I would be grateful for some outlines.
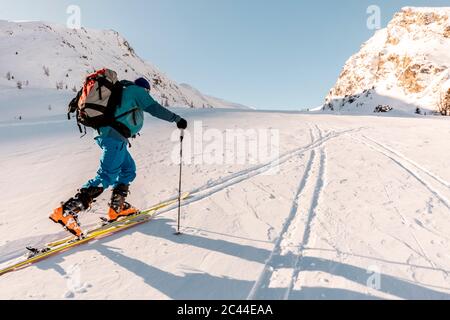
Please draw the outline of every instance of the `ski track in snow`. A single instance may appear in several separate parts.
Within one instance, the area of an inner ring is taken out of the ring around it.
[[[326,157],[326,153],[324,147],[321,148],[319,162],[316,161],[317,155],[315,150],[311,150],[310,157],[305,169],[305,172],[301,179],[293,201],[291,209],[273,249],[262,271],[247,297],[247,300],[256,300],[268,298],[273,299],[273,293],[270,293],[270,287],[271,279],[280,264],[284,268],[288,267],[293,270],[291,278],[285,292],[281,292],[277,299],[288,299],[291,292],[300,272],[300,262],[303,256],[303,251],[310,238],[311,232],[311,227],[319,202],[320,195],[324,186],[324,181]],[[300,243],[297,245],[299,252],[295,255],[290,252],[283,254],[283,242],[291,243],[290,238],[294,237],[298,234],[297,225],[302,225],[302,221],[298,221],[304,219],[304,213],[300,210],[299,205],[301,198],[306,190],[307,186],[315,177],[316,181],[311,198],[310,206],[304,225],[303,236]],[[323,139],[322,134],[322,130],[316,125],[315,127],[319,136],[319,141]],[[313,176],[313,168],[316,164],[319,170],[317,177]],[[311,140],[314,141],[313,135]]]
[[[326,170],[326,162],[327,158],[325,149],[322,149],[321,152],[319,175],[317,178],[316,186],[308,216],[308,219],[305,228],[304,235],[302,241],[300,245],[300,252],[297,258],[294,268],[294,272],[290,283],[286,291],[284,298],[286,300],[288,300],[296,282],[301,271],[300,264],[301,266],[301,260],[305,254],[303,252],[309,241],[311,233],[311,225],[317,213],[317,209],[319,204],[320,197],[326,182],[325,180]]]
[[[299,253],[295,255],[290,254],[286,255],[282,254],[283,244],[292,234],[288,231],[292,228],[294,233],[302,213],[298,212],[299,201],[299,197],[305,192],[306,186],[313,177],[311,172],[315,162],[316,157],[316,151],[312,150],[308,164],[304,175],[301,179],[301,181],[292,205],[291,211],[275,244],[274,248],[265,265],[260,275],[252,288],[247,298],[249,300],[265,299],[268,298],[273,299],[274,297],[270,287],[273,276],[279,267],[287,268],[292,265],[292,275],[283,296],[280,292],[276,299],[289,299],[298,279],[301,269],[302,258],[304,257],[304,251],[307,247],[311,236],[311,225],[317,213],[321,193],[325,184],[326,164],[326,152],[323,143],[320,158],[319,171],[306,222],[304,224],[303,238],[298,247]],[[364,140],[359,139],[347,133],[344,134],[367,146],[391,160],[397,165],[417,180],[437,198],[437,199],[449,209],[449,201],[429,183],[421,177],[420,173],[406,165],[404,162],[408,163],[418,170],[424,173],[443,186],[448,188],[449,184],[444,180],[416,163],[414,161],[403,156],[398,152],[378,142],[363,135]],[[409,228],[408,232],[413,239],[418,248],[417,250],[407,243],[396,238],[428,263],[432,269],[443,272],[445,278],[448,278],[448,272],[443,268],[437,265],[427,254],[423,246],[411,228],[411,224],[405,216],[401,214],[398,208],[394,208],[396,212]],[[322,132],[316,124],[315,128],[319,133],[319,141],[322,141]],[[378,147],[371,144],[375,143]]]
[[[438,200],[446,207],[450,210],[450,204],[449,200],[438,191],[428,182],[420,176],[420,173],[413,169],[408,167],[408,165],[406,164],[393,153],[389,154],[388,151],[383,150],[378,147],[373,145],[368,141],[357,138],[351,135],[351,138],[365,145],[371,149],[383,155],[391,160],[400,167],[402,168],[413,177],[427,189],[432,193],[434,197]],[[418,165],[416,169],[422,170]],[[425,174],[430,175],[424,171],[423,171]]]
[[[396,205],[393,205],[394,210],[398,216],[399,216],[402,221],[403,224],[409,228],[408,230],[410,235],[411,235],[418,246],[420,250],[420,251],[419,255],[425,259],[430,265],[433,269],[438,269],[434,262],[427,256],[423,247],[419,240],[417,238],[414,232],[413,233],[412,225],[408,219],[403,215],[397,207]],[[387,192],[386,186],[383,185],[383,189],[387,198],[389,199],[390,203],[394,203],[391,198],[388,191]],[[447,271],[446,271],[441,268],[440,270],[441,270],[447,275],[448,275]],[[412,248],[411,247],[412,250],[418,252]]]
[[[222,178],[190,191],[191,196],[189,200],[185,201],[181,206],[186,206],[204,199],[214,194],[222,191],[232,186],[272,170],[277,166],[281,165],[294,158],[304,154],[309,151],[319,148],[329,141],[351,132],[356,132],[365,128],[358,128],[329,134],[313,142],[305,147],[301,147],[286,153],[278,158],[268,163],[240,171],[225,178]],[[161,211],[157,216],[172,210],[175,207],[170,207]]]
[[[373,150],[389,159],[413,177],[427,189],[431,192],[433,196],[449,209],[449,202],[447,198],[439,193],[432,185],[423,178],[420,177],[420,172],[424,173],[445,188],[449,188],[448,182],[423,167],[412,160],[404,156],[399,152],[375,140],[364,135],[362,135],[364,141],[353,136],[353,139],[369,147]],[[394,209],[396,213],[408,228],[408,232],[414,240],[418,248],[418,250],[414,248],[409,244],[401,240],[394,235],[389,235],[406,246],[412,251],[423,258],[433,269],[441,271],[447,279],[449,272],[442,267],[436,265],[436,264],[426,253],[421,242],[419,240],[413,231],[412,224],[398,209],[395,205]],[[388,199],[392,202],[386,189],[384,186],[384,190]],[[409,168],[405,162],[417,169]],[[377,146],[374,146],[370,143],[373,143]],[[430,232],[435,233],[427,229]]]
[[[362,135],[364,138],[374,143],[383,149],[387,151],[401,159],[409,163],[419,170],[423,172],[433,179],[447,188],[450,189],[450,183],[441,178],[437,175],[431,172],[422,166],[418,164],[414,161],[401,154],[401,153],[383,144],[372,138]]]
[[[264,266],[263,270],[254,285],[248,296],[247,300],[254,300],[259,298],[259,294],[263,289],[268,287],[270,283],[270,279],[274,269],[274,262],[277,257],[281,254],[281,245],[286,233],[288,232],[289,228],[297,213],[298,203],[299,198],[305,187],[308,179],[309,179],[310,173],[316,154],[314,150],[312,150],[304,174],[297,189],[291,209],[289,215],[286,220],[284,224],[281,232],[277,239],[273,249],[269,257]]]

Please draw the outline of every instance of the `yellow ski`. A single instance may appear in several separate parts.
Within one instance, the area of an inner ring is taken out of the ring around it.
[[[135,215],[125,218],[113,223],[111,223],[105,226],[101,226],[88,231],[87,234],[90,234],[97,231],[103,230],[104,228],[108,228],[114,226],[118,224],[122,224],[129,220],[133,220],[143,215],[147,215],[153,211],[162,209],[168,207],[177,203],[179,199],[175,199],[166,201],[153,206]],[[74,236],[71,236],[64,239],[52,242],[46,245],[45,247],[51,248],[59,246],[70,241],[74,241],[78,238]],[[181,198],[182,201],[187,199],[191,195],[188,193],[184,193]]]
[[[145,223],[153,219],[159,210],[177,203],[178,199],[174,199],[154,206],[136,215],[87,232],[87,236],[81,240],[74,237],[67,238],[63,240],[54,242],[46,246],[32,257],[28,259],[5,268],[5,269],[0,270],[0,276],[10,272],[16,271],[27,267],[54,255],[67,251],[70,249],[90,242],[96,240],[110,236],[120,232]],[[190,194],[185,192],[180,200],[185,200],[189,198]]]

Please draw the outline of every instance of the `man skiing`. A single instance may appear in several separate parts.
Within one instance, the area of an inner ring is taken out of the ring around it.
[[[112,195],[108,215],[108,221],[113,222],[120,218],[135,214],[139,211],[125,201],[129,191],[129,187],[136,177],[136,165],[128,149],[129,142],[125,136],[136,136],[143,127],[144,119],[144,111],[159,119],[176,123],[178,128],[182,130],[187,129],[187,121],[163,107],[150,96],[151,87],[148,81],[142,77],[133,82],[121,81],[124,85],[121,102],[114,114],[122,120],[113,126],[102,127],[98,129],[98,134],[95,139],[102,150],[101,164],[96,177],[86,183],[75,196],[64,203],[54,211],[50,218],[53,222],[61,224],[70,232],[76,236],[83,237],[78,218],[79,213],[90,208],[95,199],[101,195],[108,187],[113,187]],[[76,103],[81,93],[71,104]]]

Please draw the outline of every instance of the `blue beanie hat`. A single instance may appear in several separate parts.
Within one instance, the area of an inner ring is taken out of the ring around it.
[[[134,84],[138,86],[146,89],[149,90],[151,89],[150,84],[146,79],[141,77],[141,78],[136,79]]]

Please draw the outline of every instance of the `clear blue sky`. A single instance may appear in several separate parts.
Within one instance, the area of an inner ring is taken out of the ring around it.
[[[366,27],[368,5],[376,4],[381,8],[381,20],[383,28],[402,6],[450,6],[449,0],[320,0],[313,1],[293,0],[141,0],[118,1],[114,0],[41,0],[37,1],[23,0],[0,0],[0,19],[13,20],[42,20],[66,24],[67,17],[66,10],[69,4],[80,5],[82,12],[82,26],[89,28],[115,29],[127,38],[140,56],[150,61],[176,81],[189,83],[203,92],[259,108],[292,109],[321,105],[326,94],[334,84],[345,62],[374,32]]]

